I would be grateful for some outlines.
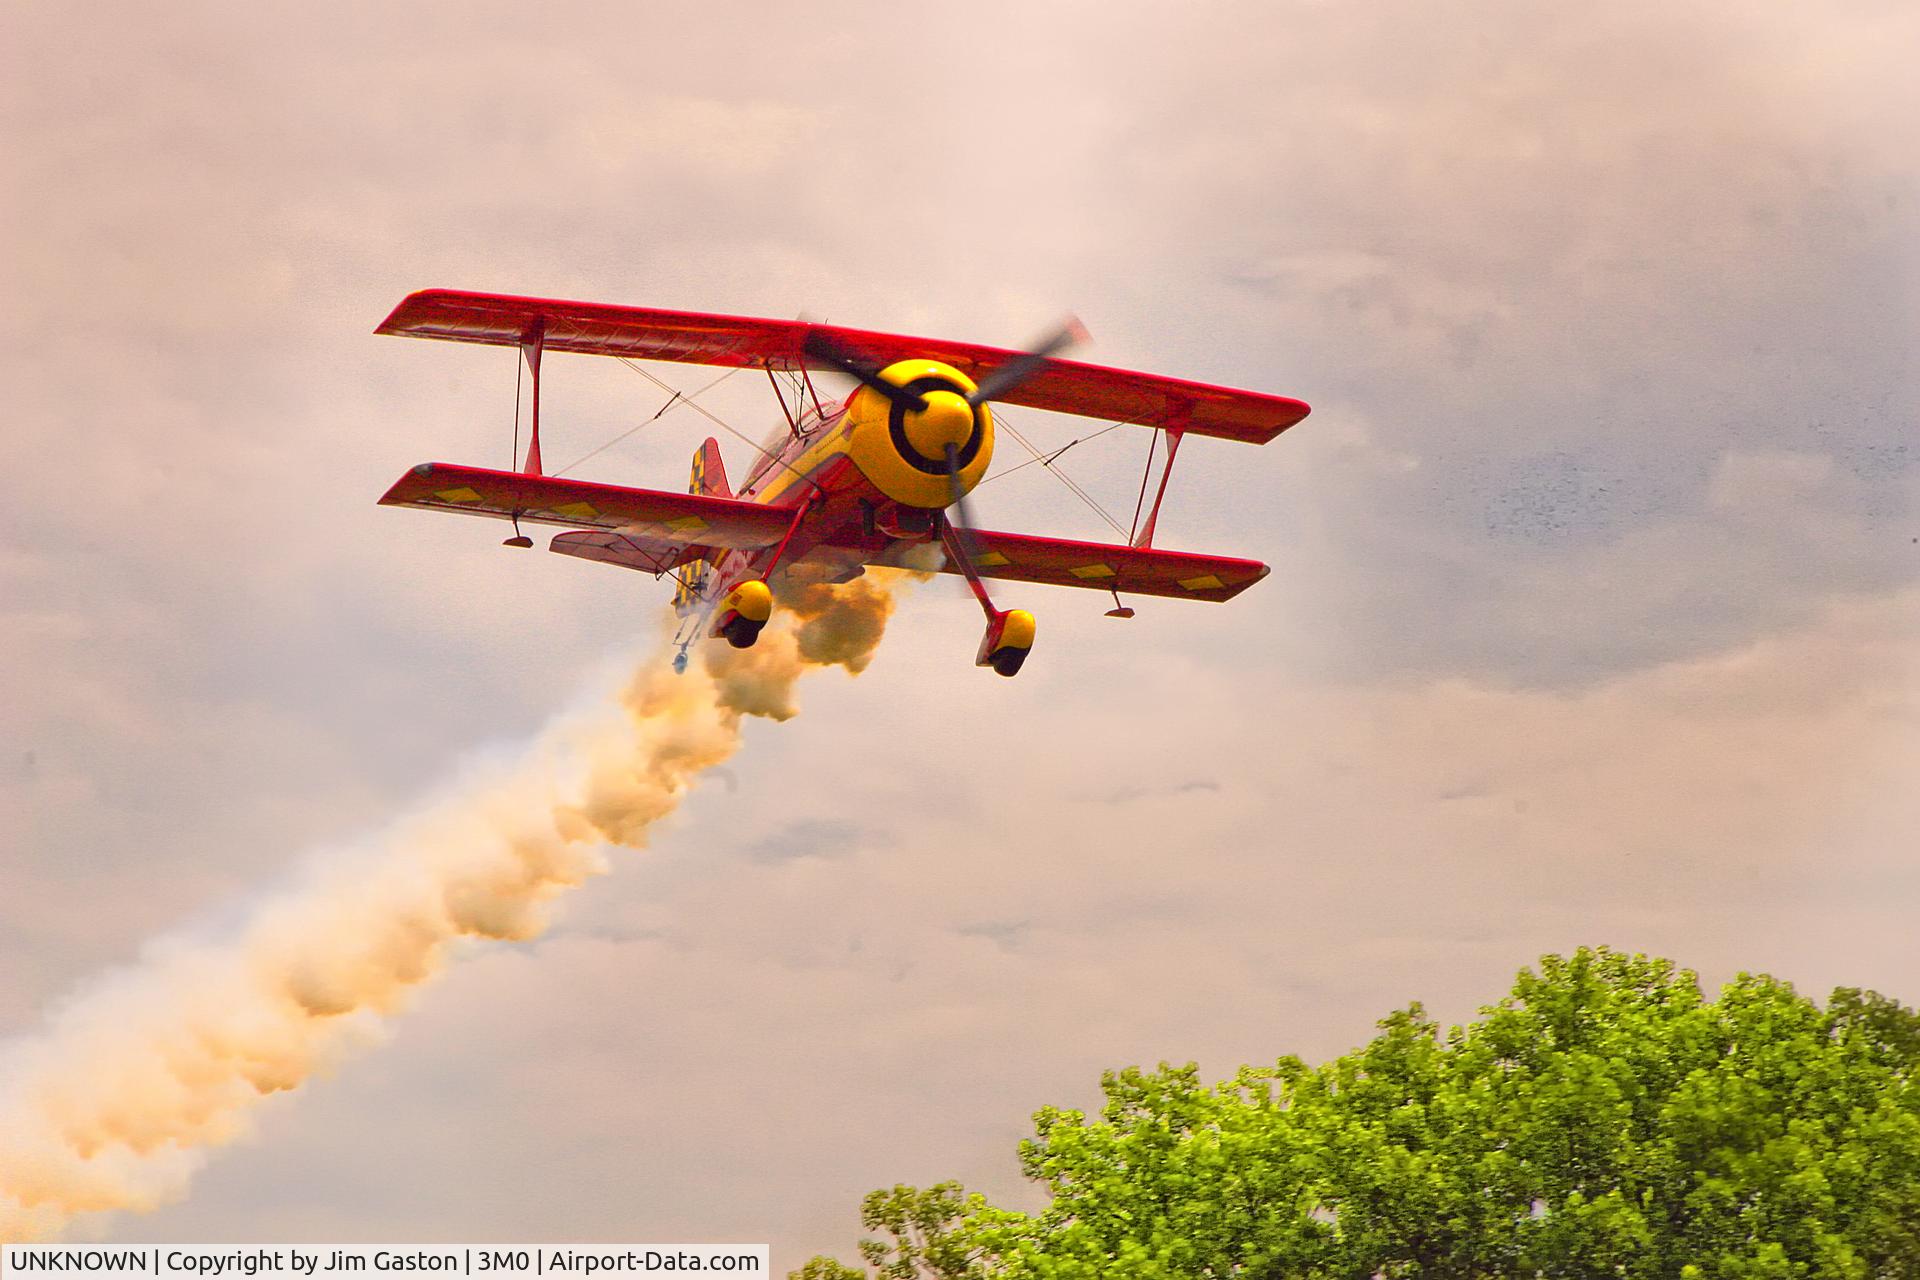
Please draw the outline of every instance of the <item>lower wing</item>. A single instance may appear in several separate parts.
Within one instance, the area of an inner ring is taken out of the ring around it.
[[[1231,598],[1268,575],[1270,567],[1258,561],[1112,544],[1101,544],[975,529],[966,534],[980,577],[1085,588],[1122,593],[1220,602]],[[959,566],[948,562],[941,571],[959,574]]]
[[[670,547],[757,548],[779,543],[794,514],[750,501],[699,494],[642,489],[440,463],[424,463],[410,469],[380,500],[382,505],[404,506],[603,531],[630,539],[629,546],[655,555]],[[593,551],[609,549],[573,544],[565,553],[596,559],[615,559]]]

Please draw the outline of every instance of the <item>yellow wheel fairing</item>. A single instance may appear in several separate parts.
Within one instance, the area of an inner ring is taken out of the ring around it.
[[[953,367],[933,360],[906,360],[890,365],[878,375],[884,380],[919,392],[929,405],[922,412],[899,409],[870,388],[862,387],[848,402],[846,448],[855,465],[886,497],[905,506],[938,509],[950,505],[952,493],[944,456],[944,445],[951,443],[959,450],[961,489],[969,491],[984,477],[992,455],[993,427],[990,410],[984,404],[972,410],[972,431],[965,441],[959,439],[964,424],[964,396],[977,388],[971,379]]]
[[[756,578],[741,583],[730,592],[723,603],[722,614],[735,613],[755,623],[764,623],[771,615],[773,603],[772,594],[767,582]]]
[[[1031,649],[1035,640],[1037,628],[1036,620],[1033,614],[1022,608],[1009,611],[1001,630],[997,649]]]

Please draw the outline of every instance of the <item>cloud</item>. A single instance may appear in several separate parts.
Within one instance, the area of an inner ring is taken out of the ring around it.
[[[1102,794],[1098,798],[1109,804],[1125,804],[1143,799],[1152,798],[1191,796],[1197,793],[1219,792],[1221,783],[1208,779],[1189,779],[1185,780],[1155,782],[1142,785],[1122,787]]]
[[[1024,948],[1032,928],[1032,922],[1025,920],[1002,920],[998,921],[983,921],[960,926],[956,931],[963,937],[983,939],[1004,952],[1017,952]]]
[[[1741,452],[1727,452],[1718,461],[1708,482],[1707,504],[1714,509],[1755,514],[1787,512],[1820,496],[1828,487],[1835,470],[1832,458],[1821,454],[1783,451]]]
[[[778,830],[755,840],[746,847],[746,855],[756,862],[779,863],[806,858],[831,858],[842,857],[876,840],[876,834],[854,823],[828,819],[801,819],[783,823]]]

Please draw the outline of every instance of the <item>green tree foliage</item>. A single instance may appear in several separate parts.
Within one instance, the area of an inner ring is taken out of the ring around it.
[[[1871,1280],[1920,1277],[1920,1014],[1873,993],[1841,988],[1824,1009],[1773,979],[1742,975],[1707,1002],[1695,975],[1661,960],[1586,949],[1521,972],[1510,995],[1469,1025],[1442,1031],[1417,1004],[1387,1017],[1369,1045],[1315,1069],[1291,1058],[1208,1087],[1192,1065],[1108,1073],[1099,1116],[1047,1107],[1021,1150],[1022,1169],[1052,1195],[1047,1209],[1032,1215],[997,1208],[953,1185],[877,1192],[865,1202],[864,1225],[889,1237],[862,1244],[863,1257],[886,1280],[1246,1277],[1297,1280],[1643,1277],[1651,1280]],[[821,1257],[796,1274],[808,1280],[852,1280],[865,1274]]]
[[[903,1185],[869,1194],[862,1205],[862,1225],[866,1230],[886,1232],[886,1239],[863,1239],[859,1250],[878,1280],[960,1280],[984,1274],[979,1265],[979,1249],[959,1228],[972,1215],[992,1212],[981,1196],[968,1197],[957,1183],[948,1182],[922,1190]],[[822,1256],[810,1260],[802,1269],[789,1273],[791,1280],[867,1280],[867,1273]]]

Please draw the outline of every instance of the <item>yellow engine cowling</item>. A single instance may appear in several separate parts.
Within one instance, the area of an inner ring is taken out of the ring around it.
[[[850,428],[847,451],[862,473],[888,498],[906,507],[946,508],[953,501],[944,449],[950,444],[957,449],[961,490],[970,491],[986,473],[993,447],[993,421],[988,406],[969,407],[964,397],[976,389],[974,382],[954,367],[932,360],[899,361],[880,372],[879,378],[917,393],[927,404],[917,412],[894,404],[870,387],[862,387],[849,401],[847,413]]]

